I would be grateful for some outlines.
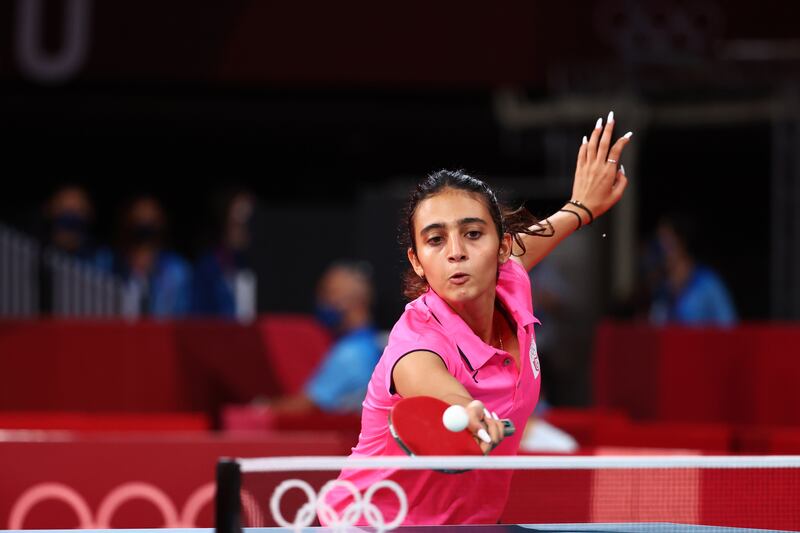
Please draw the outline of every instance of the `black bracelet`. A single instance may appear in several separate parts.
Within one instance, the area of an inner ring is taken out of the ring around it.
[[[585,211],[589,216],[590,221],[589,219],[588,225],[592,223],[594,219],[593,213],[585,206],[579,201],[575,200],[570,200],[569,203],[574,205]]]
[[[578,226],[576,229],[576,231],[580,229],[582,226],[582,221],[581,216],[577,212],[570,210],[564,209],[560,209],[559,212],[568,212],[574,214],[577,218],[578,222]]]

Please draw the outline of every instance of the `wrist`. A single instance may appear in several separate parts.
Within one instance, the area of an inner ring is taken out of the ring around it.
[[[579,213],[582,223],[582,225],[587,225],[593,222],[595,217],[593,211],[583,203],[580,200],[572,199],[565,205],[565,208],[569,208]]]
[[[576,224],[575,231],[579,230],[583,225],[583,218],[582,214],[577,211],[579,211],[576,207],[569,203],[567,203],[558,211],[561,212],[570,213],[570,217],[571,216],[575,217]]]

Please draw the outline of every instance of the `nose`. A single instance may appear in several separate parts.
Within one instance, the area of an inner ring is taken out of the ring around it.
[[[448,261],[453,262],[458,262],[462,261],[466,259],[466,250],[461,239],[459,238],[451,238],[449,241],[448,257]]]

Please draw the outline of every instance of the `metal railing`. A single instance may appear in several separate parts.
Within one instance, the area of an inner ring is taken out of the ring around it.
[[[44,252],[42,258],[43,272],[51,277],[50,312],[55,317],[108,317],[123,316],[132,318],[138,316],[139,289],[136,285],[125,283],[112,274],[100,271],[88,263],[48,247]]]
[[[134,318],[139,315],[139,288],[132,284],[127,284],[116,276],[99,270],[89,263],[49,247],[43,247],[34,239],[4,225],[0,225],[0,317],[13,318],[24,318],[47,314],[58,317],[125,317]]]
[[[30,317],[39,314],[39,285],[40,247],[36,241],[10,228],[0,225],[0,316],[11,317]]]
[[[134,320],[143,314],[142,307],[146,289],[141,283],[125,280],[116,275],[104,271],[89,262],[53,248],[40,245],[37,240],[0,223],[0,318],[29,318],[45,315],[61,318],[102,318],[121,317]],[[255,319],[257,312],[257,276],[250,270],[242,269],[233,276],[231,283],[235,304],[234,316],[239,322],[246,323]]]

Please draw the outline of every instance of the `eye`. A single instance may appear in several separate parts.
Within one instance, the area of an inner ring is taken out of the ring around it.
[[[482,232],[477,230],[473,230],[466,233],[466,237],[470,239],[475,239],[479,238],[482,234]]]
[[[431,237],[426,241],[428,245],[436,246],[442,242],[442,237],[440,236],[435,236]]]

